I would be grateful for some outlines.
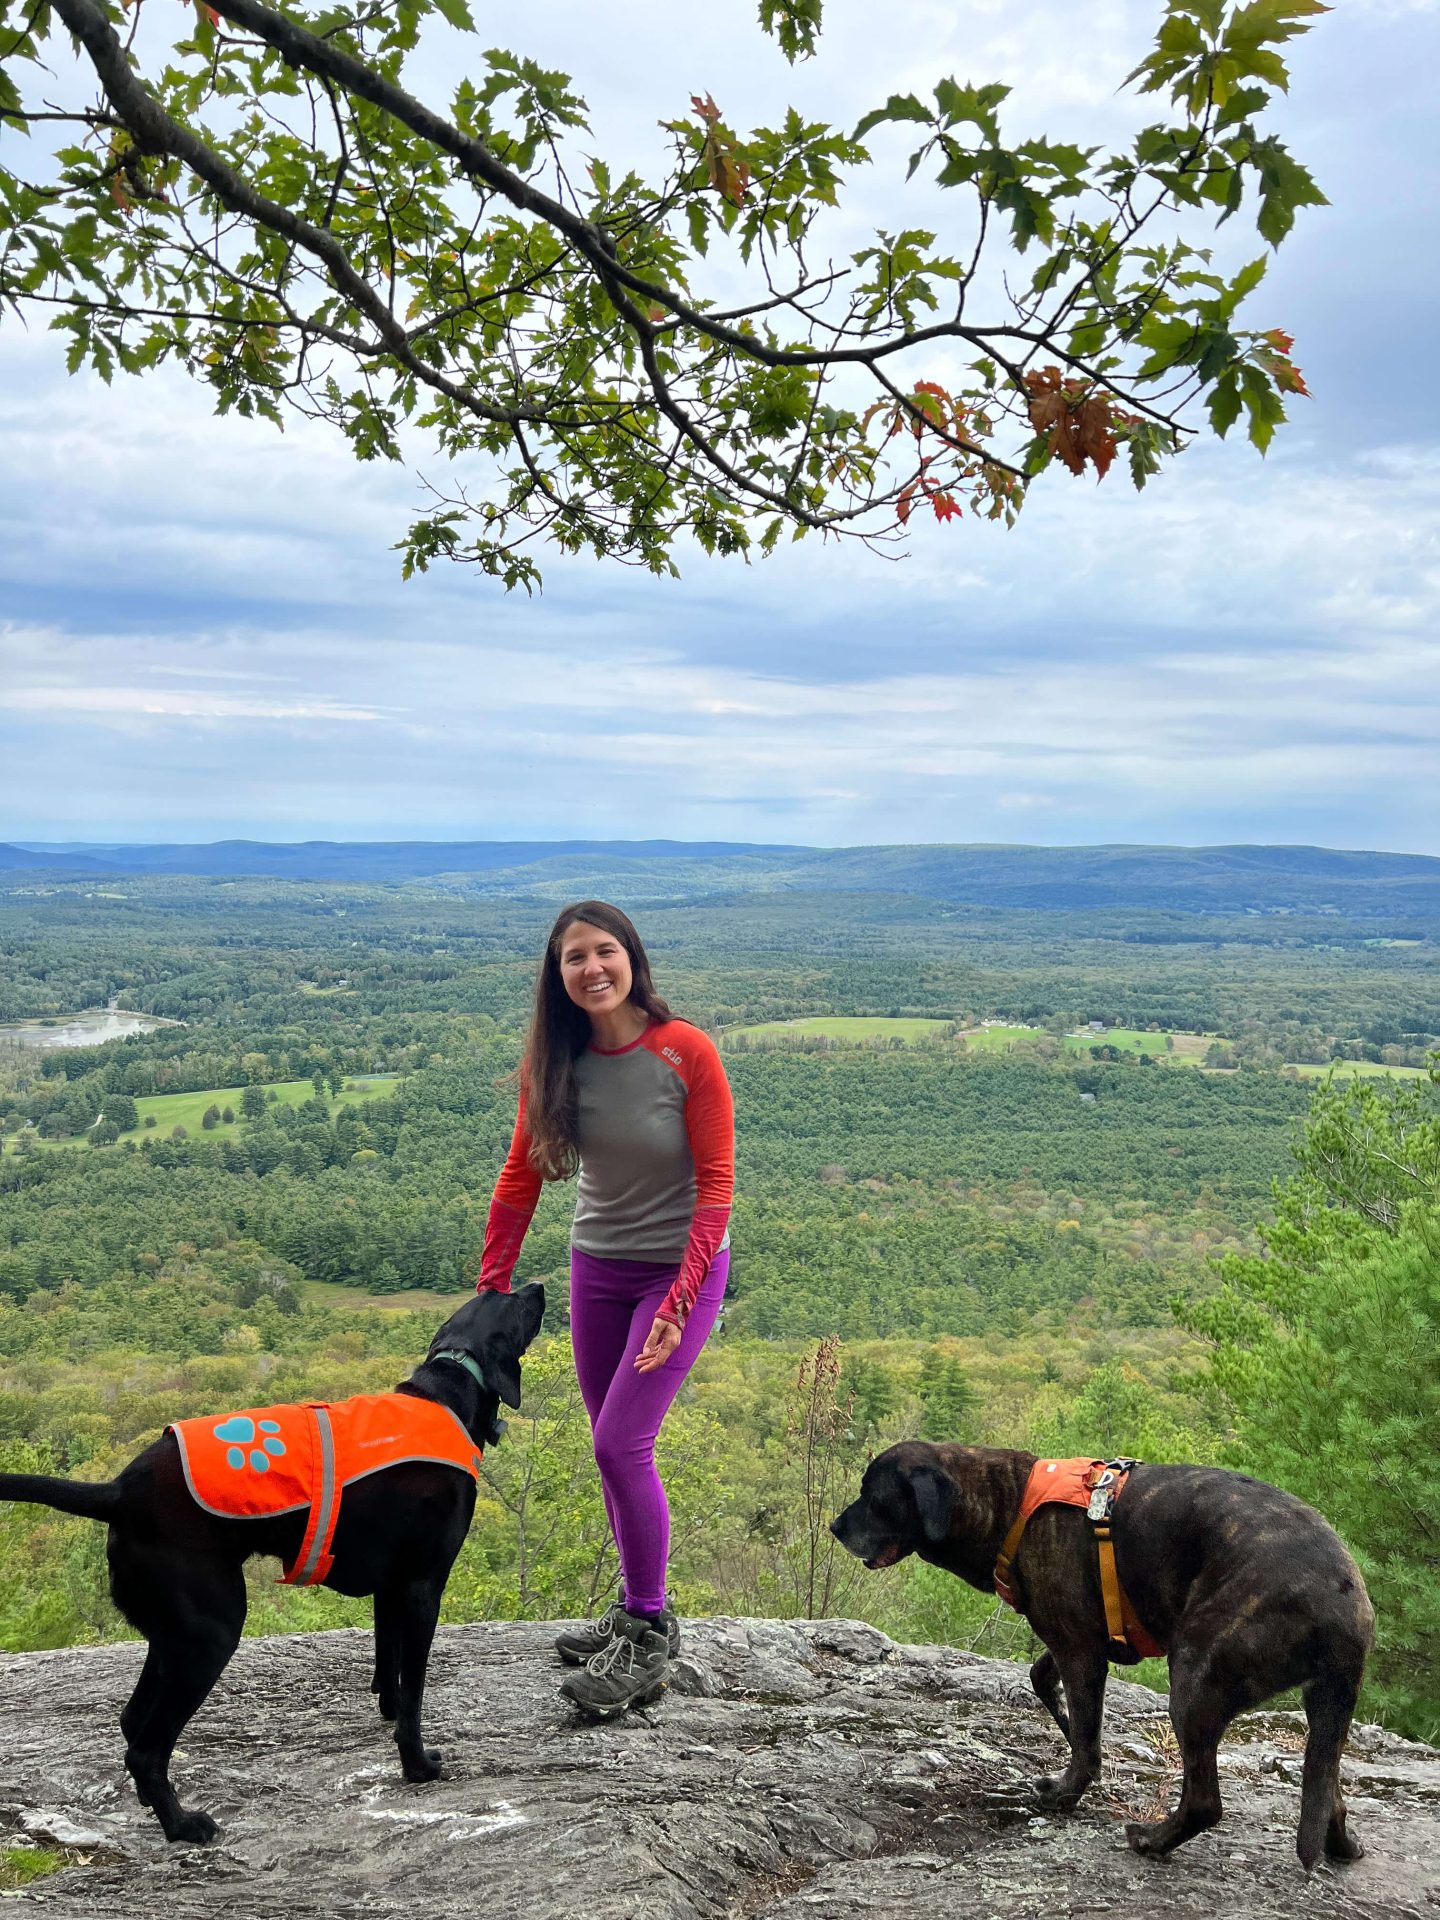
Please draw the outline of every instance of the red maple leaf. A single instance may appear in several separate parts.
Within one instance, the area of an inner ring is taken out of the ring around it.
[[[1253,359],[1270,377],[1278,391],[1311,398],[1309,390],[1302,373],[1285,352],[1268,345],[1254,349]],[[1266,341],[1273,341],[1277,334],[1265,334]],[[1288,340],[1288,336],[1281,334],[1279,338]]]
[[[1116,454],[1116,443],[1112,429],[1110,402],[1104,395],[1091,394],[1075,409],[1082,460],[1088,458],[1095,467],[1097,479],[1103,479]]]
[[[710,94],[691,96],[692,106],[705,127],[702,151],[709,183],[715,190],[737,207],[743,202],[751,177],[749,164],[739,155],[734,135],[722,124],[720,110]]]
[[[1037,433],[1048,435],[1048,455],[1059,458],[1073,474],[1080,475],[1088,462],[1094,465],[1098,479],[1104,477],[1116,455],[1111,398],[1078,379],[1062,380],[1058,367],[1050,366],[1026,376],[1029,418]]]

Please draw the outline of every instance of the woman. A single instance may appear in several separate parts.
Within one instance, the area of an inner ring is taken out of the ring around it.
[[[628,916],[607,903],[585,900],[563,910],[550,933],[537,984],[513,1143],[495,1189],[487,1224],[479,1287],[507,1290],[544,1181],[579,1175],[572,1238],[570,1316],[577,1376],[591,1423],[606,1509],[620,1555],[621,1597],[600,1621],[557,1640],[562,1659],[583,1669],[562,1683],[561,1693],[592,1716],[609,1718],[660,1694],[679,1641],[678,1624],[665,1602],[670,1513],[653,1460],[658,1428],[718,1316],[726,1285],[734,1155],[732,1099],[717,1049],[704,1033],[673,1016],[655,990],[646,953]]]

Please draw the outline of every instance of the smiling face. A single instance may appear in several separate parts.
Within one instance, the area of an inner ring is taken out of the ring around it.
[[[578,919],[564,929],[558,947],[559,974],[569,999],[593,1018],[615,1012],[629,1000],[633,976],[629,955],[623,942],[615,934]]]

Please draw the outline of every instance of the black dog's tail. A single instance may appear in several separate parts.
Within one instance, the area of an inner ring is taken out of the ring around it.
[[[108,1521],[118,1512],[121,1496],[118,1482],[85,1482],[38,1475],[0,1474],[0,1500],[6,1500],[44,1504],[63,1512],[97,1520]]]

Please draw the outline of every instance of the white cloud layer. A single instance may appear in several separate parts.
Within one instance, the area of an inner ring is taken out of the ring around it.
[[[1302,236],[1272,275],[1276,317],[1296,324],[1319,392],[1263,466],[1243,444],[1203,447],[1138,499],[1117,473],[1101,489],[1059,474],[1039,490],[1013,535],[972,523],[920,527],[904,561],[806,542],[753,569],[689,556],[680,584],[552,560],[542,599],[505,598],[480,579],[446,568],[402,588],[392,545],[422,501],[413,473],[358,465],[325,429],[214,419],[203,396],[168,375],[115,386],[62,378],[52,338],[0,332],[0,838],[265,836],[693,836],[829,842],[886,839],[1300,839],[1440,852],[1440,434],[1428,385],[1398,394],[1385,343],[1419,331],[1434,265],[1391,249],[1369,280],[1358,268],[1433,190],[1433,162],[1406,105],[1430,99],[1406,48],[1421,45],[1412,8],[1376,1],[1303,43],[1291,116],[1296,146],[1318,142],[1337,204],[1319,243]],[[1071,2],[902,0],[877,43],[873,8],[832,4],[821,59],[791,74],[721,9],[658,39],[651,0],[596,17],[558,1],[526,16],[524,50],[581,73],[605,143],[652,155],[670,95],[710,89],[763,120],[785,99],[846,119],[892,87],[923,86],[945,70],[1015,82],[1017,119],[1058,136],[1105,137],[1133,121],[1136,105],[1113,88],[1142,48],[1153,7],[1103,0],[1078,19]],[[1367,61],[1394,74],[1383,121],[1362,125]]]

